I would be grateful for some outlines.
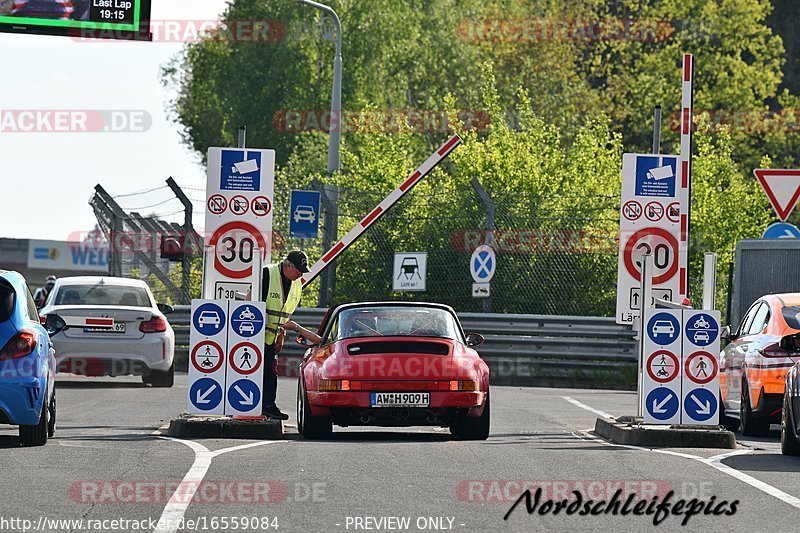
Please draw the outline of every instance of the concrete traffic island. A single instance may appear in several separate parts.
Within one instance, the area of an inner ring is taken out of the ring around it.
[[[185,413],[172,420],[167,431],[167,435],[176,438],[219,438],[242,439],[283,439],[284,430],[282,421],[274,420],[263,417],[237,417],[217,415],[198,415]]]
[[[735,434],[719,426],[681,425],[644,425],[642,417],[622,416],[617,418],[597,418],[594,432],[598,435],[616,444],[650,447],[685,448],[714,448],[737,449]]]

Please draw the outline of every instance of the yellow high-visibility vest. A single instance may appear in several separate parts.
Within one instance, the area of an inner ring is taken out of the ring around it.
[[[265,300],[267,317],[265,329],[265,345],[271,345],[275,343],[280,328],[287,322],[298,306],[301,299],[302,285],[299,279],[291,282],[289,292],[284,304],[283,285],[280,270],[280,264],[275,263],[267,266],[269,277],[269,284]]]

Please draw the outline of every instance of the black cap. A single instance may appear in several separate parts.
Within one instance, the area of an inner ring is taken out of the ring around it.
[[[305,253],[299,250],[295,250],[288,253],[285,260],[293,264],[300,272],[305,273],[309,272],[310,270],[308,266],[308,259]]]

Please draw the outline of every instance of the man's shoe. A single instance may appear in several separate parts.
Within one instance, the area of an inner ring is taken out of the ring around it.
[[[288,420],[289,416],[281,411],[274,403],[273,405],[262,408],[262,414],[272,419],[279,420]]]

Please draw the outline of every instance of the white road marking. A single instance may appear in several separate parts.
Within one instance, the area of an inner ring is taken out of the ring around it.
[[[194,462],[180,484],[181,491],[177,489],[165,507],[154,533],[173,533],[177,530],[179,523],[184,516],[198,488],[207,473],[213,458],[223,454],[264,445],[289,441],[262,441],[211,451],[203,445],[193,441],[161,436],[157,438],[181,443],[191,448],[195,454]]]
[[[785,492],[777,488],[729,466],[721,463],[721,459],[715,460],[703,460],[701,461],[718,470],[745,483],[794,507],[800,510],[800,499]],[[750,450],[746,453],[752,453]]]
[[[652,452],[681,457],[698,461],[749,485],[800,510],[800,499],[734,468],[724,464],[720,461],[733,456],[753,454],[755,450],[737,450],[716,455],[708,458],[667,450],[646,448],[637,446],[616,444],[591,434],[592,429],[581,431],[592,440],[607,445],[635,450]],[[567,397],[562,398],[588,411],[598,414],[602,412]],[[604,412],[603,416],[614,418]]]
[[[603,418],[614,418],[613,415],[589,406],[568,396],[561,397],[573,405],[593,413]]]

